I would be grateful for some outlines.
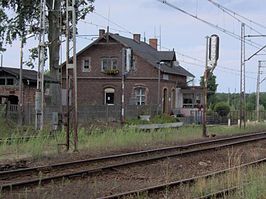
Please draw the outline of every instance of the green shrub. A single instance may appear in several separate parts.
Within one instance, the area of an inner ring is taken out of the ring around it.
[[[157,115],[152,118],[151,119],[151,123],[173,123],[178,121],[178,119],[172,116],[163,114],[161,115]]]
[[[220,116],[226,116],[228,115],[230,111],[230,107],[227,103],[221,102],[217,103],[214,107],[214,111]]]
[[[161,114],[162,115],[157,115],[151,118],[150,121],[141,120],[138,118],[130,119],[126,121],[126,124],[131,125],[148,124],[153,124],[158,123],[156,124],[163,123],[172,123],[180,121],[178,119],[174,117],[169,115]]]

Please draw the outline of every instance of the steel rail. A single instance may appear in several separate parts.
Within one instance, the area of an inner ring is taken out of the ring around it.
[[[235,192],[241,188],[238,186],[234,186],[227,189],[225,189],[212,193],[211,193],[207,195],[196,198],[193,199],[210,199],[217,198],[221,198],[230,194],[231,193]]]
[[[22,174],[34,172],[38,172],[43,170],[47,170],[54,169],[62,167],[75,165],[80,164],[85,164],[83,163],[89,164],[95,162],[97,162],[109,160],[116,160],[114,159],[129,157],[145,155],[151,155],[151,153],[166,152],[172,150],[180,151],[181,150],[212,144],[216,144],[216,143],[232,141],[234,140],[246,138],[263,135],[266,135],[266,132],[255,132],[257,133],[252,133],[228,137],[209,140],[200,142],[196,142],[177,146],[173,146],[161,148],[146,150],[140,151],[121,154],[112,155],[94,158],[72,161],[54,164],[41,166],[31,167],[33,168],[27,168],[12,170],[4,171],[0,172],[0,179],[8,175],[8,176],[22,173]]]
[[[261,140],[266,139],[265,133],[259,133],[251,135],[237,136],[232,137],[231,140],[228,138],[222,139],[218,139],[223,142],[226,140],[231,141],[237,139],[246,139],[244,140],[236,141],[229,143],[212,146],[202,147],[198,149],[187,149],[189,150],[175,152],[170,154],[158,155],[155,157],[150,157],[143,159],[130,161],[122,163],[113,164],[99,167],[94,169],[89,169],[68,173],[56,175],[53,176],[40,178],[41,177],[34,178],[27,180],[11,183],[4,184],[0,185],[1,190],[12,190],[10,189],[31,185],[35,185],[47,183],[54,180],[65,178],[77,177],[97,174],[101,172],[111,170],[115,168],[125,167],[127,166],[145,163],[159,160],[164,159],[169,157],[173,157],[185,155],[207,151],[215,149],[218,149],[232,146]],[[87,163],[96,162],[99,160],[106,160],[106,159],[110,160],[110,157],[118,158],[119,157],[127,157],[125,153],[121,155],[107,156],[106,157],[77,161],[71,162],[52,165],[23,169],[0,172],[0,179],[5,179],[6,177],[10,178],[14,174],[20,174],[27,175],[30,173],[38,172],[44,169],[53,169],[63,167],[67,165],[72,165],[76,163]],[[211,144],[211,141],[206,141],[199,144],[200,143],[195,143],[196,146],[202,146],[202,143],[206,143]],[[182,145],[182,147],[188,148],[194,146],[192,143],[187,145]],[[138,154],[141,152],[134,152],[126,154]],[[154,151],[158,152],[160,150],[158,149],[154,150],[148,150],[150,151]],[[215,145],[218,141],[213,139]],[[175,148],[173,147],[166,147],[169,148]],[[144,152],[147,153],[147,151]]]
[[[220,175],[224,174],[230,171],[245,167],[252,166],[265,163],[266,162],[266,158],[262,159],[244,164],[230,168],[210,173],[203,175],[190,178],[188,178],[163,184],[158,185],[145,188],[126,192],[116,194],[108,196],[99,197],[98,199],[111,199],[124,198],[128,196],[132,196],[143,193],[147,193],[158,192],[163,190],[167,188],[176,187],[178,186],[187,184],[188,185],[192,185],[200,179],[206,179]],[[220,192],[216,192],[217,196],[221,196],[222,195],[222,191]],[[226,191],[232,191],[237,188],[233,187],[232,190],[223,190],[226,194]],[[209,197],[210,196],[206,197],[209,198]]]
[[[233,194],[237,191],[242,189],[244,187],[248,186],[252,184],[251,182],[245,182],[245,183],[238,185],[233,186],[226,188],[210,193],[206,194],[206,195],[194,198],[192,199],[206,199],[221,198],[225,198],[223,197],[230,195],[228,194]],[[266,175],[265,177],[263,177],[265,181],[265,179]]]

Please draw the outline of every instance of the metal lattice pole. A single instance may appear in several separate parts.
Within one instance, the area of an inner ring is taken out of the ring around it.
[[[208,59],[209,55],[208,51],[209,43],[209,38],[207,35],[206,40],[206,58],[205,63],[204,80],[204,100],[203,105],[202,122],[203,132],[202,132],[204,137],[206,137],[208,136],[207,132],[207,128],[206,123],[207,123],[206,118],[207,120],[206,115],[208,103],[207,101],[208,89]]]
[[[266,63],[266,61],[258,61],[258,71],[257,82],[256,97],[256,119],[258,123],[260,120],[260,102],[259,104],[260,98],[260,85],[265,79],[264,77],[261,81],[260,79],[260,75],[262,74],[262,72],[261,68],[266,66],[261,65],[263,64],[261,63]]]
[[[258,64],[258,71],[257,80],[256,95],[256,119],[258,123],[259,121],[259,101],[260,95],[259,97],[260,93],[260,79],[261,69],[260,71],[261,67],[261,61],[259,61]]]
[[[37,82],[37,89],[35,97],[35,129],[38,130],[42,130],[43,128],[43,123],[44,105],[44,75],[45,55],[45,47],[46,49],[45,42],[45,32],[46,24],[45,22],[46,18],[45,14],[46,10],[45,11],[46,5],[46,0],[41,0],[40,7],[40,25],[39,44],[39,48],[38,59],[39,57],[38,63]]]
[[[243,22],[241,25],[241,52],[240,69],[240,129],[242,126],[243,121],[244,123],[244,128],[245,126],[245,25]]]
[[[66,3],[66,22],[67,24],[66,29],[67,45],[66,43],[67,50],[66,54],[67,52],[66,76],[67,98],[67,104],[68,108],[67,112],[68,116],[67,117],[68,121],[67,138],[67,147],[69,147],[69,114],[70,108],[69,110],[70,84],[70,78],[69,76],[71,72],[70,71],[71,69],[73,76],[73,99],[74,105],[73,111],[73,116],[74,138],[74,151],[78,150],[77,144],[78,146],[78,121],[77,92],[77,69],[76,48],[76,15],[75,4],[75,0],[72,0],[71,3],[67,0]],[[72,63],[70,63],[69,57],[71,57],[72,57]],[[70,22],[70,18],[71,20],[71,24],[69,24]],[[71,52],[72,52],[72,56],[71,56]]]

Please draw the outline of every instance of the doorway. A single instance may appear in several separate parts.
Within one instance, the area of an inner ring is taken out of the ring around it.
[[[168,99],[167,101],[168,97],[167,92],[167,88],[164,88],[163,91],[163,113],[167,113],[168,111]]]

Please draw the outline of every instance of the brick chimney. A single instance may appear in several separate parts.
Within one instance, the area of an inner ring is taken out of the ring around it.
[[[149,40],[149,45],[155,49],[157,50],[158,40],[156,38],[152,38],[150,39]]]
[[[99,29],[99,37],[101,37],[105,34],[105,30],[103,29]]]
[[[140,43],[141,35],[139,34],[133,34],[133,40],[138,43]]]

